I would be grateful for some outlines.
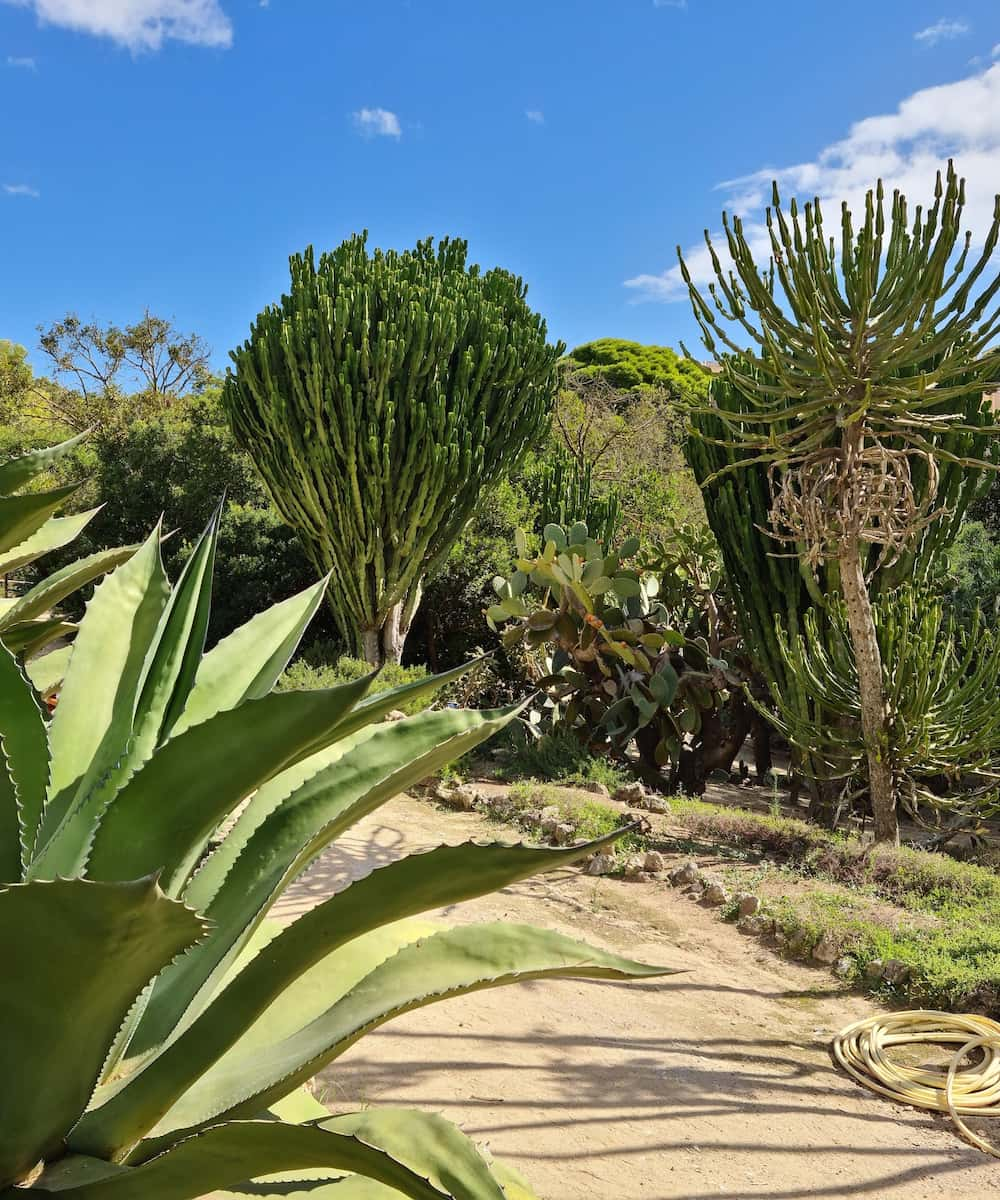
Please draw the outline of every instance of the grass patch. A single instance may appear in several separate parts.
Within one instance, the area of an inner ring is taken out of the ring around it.
[[[922,1007],[1000,1012],[1000,876],[986,867],[958,862],[945,855],[909,848],[874,847],[857,839],[821,830],[802,821],[678,798],[671,802],[675,818],[692,836],[749,848],[783,862],[783,872],[792,878],[814,880],[819,886],[802,895],[764,901],[763,910],[775,920],[779,936],[793,957],[807,958],[823,933],[834,937],[851,963],[846,976],[856,982],[865,982],[871,962],[895,960],[906,965],[910,978],[897,988],[881,982],[872,983],[871,990],[906,999]],[[894,921],[872,913],[885,901],[903,911]],[[850,895],[822,888],[823,880],[850,887]]]
[[[503,801],[491,805],[491,815],[498,820],[513,823],[538,838],[544,836],[541,815],[543,809],[553,810],[557,822],[573,826],[575,839],[593,841],[609,836],[622,827],[622,814],[615,808],[598,800],[588,800],[581,803],[568,798],[558,786],[532,781],[523,781],[511,785]],[[624,833],[607,852],[623,856],[649,849],[649,841],[645,836],[635,832]]]
[[[530,778],[562,783],[568,786],[604,785],[611,792],[634,778],[629,772],[614,761],[591,754],[577,736],[567,731],[556,729],[537,738],[524,737],[514,749],[510,759],[504,766],[504,775],[513,779]]]

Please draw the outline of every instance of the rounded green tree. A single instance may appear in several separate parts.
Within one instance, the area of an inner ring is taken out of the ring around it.
[[[557,386],[557,361],[565,347],[548,344],[545,321],[528,307],[524,282],[507,272],[467,266],[467,243],[458,240],[422,241],[412,250],[368,253],[367,235],[358,235],[315,261],[312,249],[291,258],[291,292],[259,314],[248,341],[234,352],[223,396],[238,441],[252,454],[283,518],[298,531],[314,566],[330,576],[329,601],[346,641],[373,663],[399,660],[425,577],[441,562],[469,518],[483,488],[500,478],[544,428]]]

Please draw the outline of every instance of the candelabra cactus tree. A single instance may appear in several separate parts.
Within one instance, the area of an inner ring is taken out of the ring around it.
[[[528,307],[524,282],[507,272],[467,266],[467,244],[461,240],[421,241],[412,251],[369,252],[364,234],[315,259],[311,248],[291,258],[291,291],[259,315],[246,342],[234,352],[223,396],[236,437],[254,458],[283,518],[297,530],[314,565],[330,577],[329,601],[345,638],[373,664],[398,660],[427,575],[444,558],[470,516],[482,489],[502,476],[545,426],[557,385],[557,360],[565,347],[548,343],[545,321]]]
[[[984,469],[993,465],[976,454],[986,427],[980,416],[982,398],[1000,374],[998,277],[988,276],[1000,229],[1000,196],[982,251],[970,265],[971,234],[960,239],[965,187],[950,163],[944,183],[939,176],[932,205],[910,217],[905,196],[895,191],[887,220],[882,182],[866,196],[864,216],[857,229],[846,203],[842,207],[840,246],[825,234],[819,200],[784,210],[776,188],[766,221],[771,243],[771,267],[761,273],[739,219],[723,219],[733,268],[724,267],[707,237],[716,276],[706,300],[681,264],[706,347],[721,356],[726,384],[746,400],[736,421],[725,407],[713,405],[707,414],[722,423],[733,459],[703,481],[708,484],[748,464],[767,470],[769,554],[791,554],[806,575],[824,564],[833,570],[843,596],[857,668],[860,714],[876,838],[898,839],[897,802],[888,751],[891,726],[868,584],[873,569],[911,554],[948,513],[948,487],[942,488],[941,463]],[[751,351],[733,339],[749,338]]]

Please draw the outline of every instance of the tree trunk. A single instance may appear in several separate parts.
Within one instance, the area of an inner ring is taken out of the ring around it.
[[[388,612],[381,627],[362,629],[360,633],[361,649],[366,661],[376,668],[386,663],[400,663],[408,634],[422,594],[422,580],[411,589],[404,599],[396,603]]]
[[[750,714],[750,735],[752,740],[755,769],[755,775],[758,785],[763,785],[773,766],[771,742],[771,725],[754,709]]]
[[[876,842],[899,843],[899,827],[893,776],[887,760],[888,750],[887,714],[883,688],[882,662],[861,558],[862,544],[857,533],[843,538],[839,557],[841,584],[847,609],[848,621],[858,673],[862,726],[869,772],[869,785]]]

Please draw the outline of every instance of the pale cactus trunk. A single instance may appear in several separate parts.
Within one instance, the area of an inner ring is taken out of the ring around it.
[[[408,634],[422,594],[422,580],[411,589],[405,599],[396,603],[388,612],[380,627],[361,630],[360,636],[362,653],[369,664],[376,667],[389,663],[400,663]]]
[[[876,842],[899,843],[899,829],[894,780],[887,758],[889,742],[888,716],[884,692],[882,662],[863,563],[864,544],[858,530],[852,529],[843,537],[838,555],[841,581],[857,668],[862,729],[868,765],[870,794]],[[845,436],[844,448],[847,461],[846,470],[851,472],[855,455],[862,449],[863,441],[859,433],[853,431]]]

